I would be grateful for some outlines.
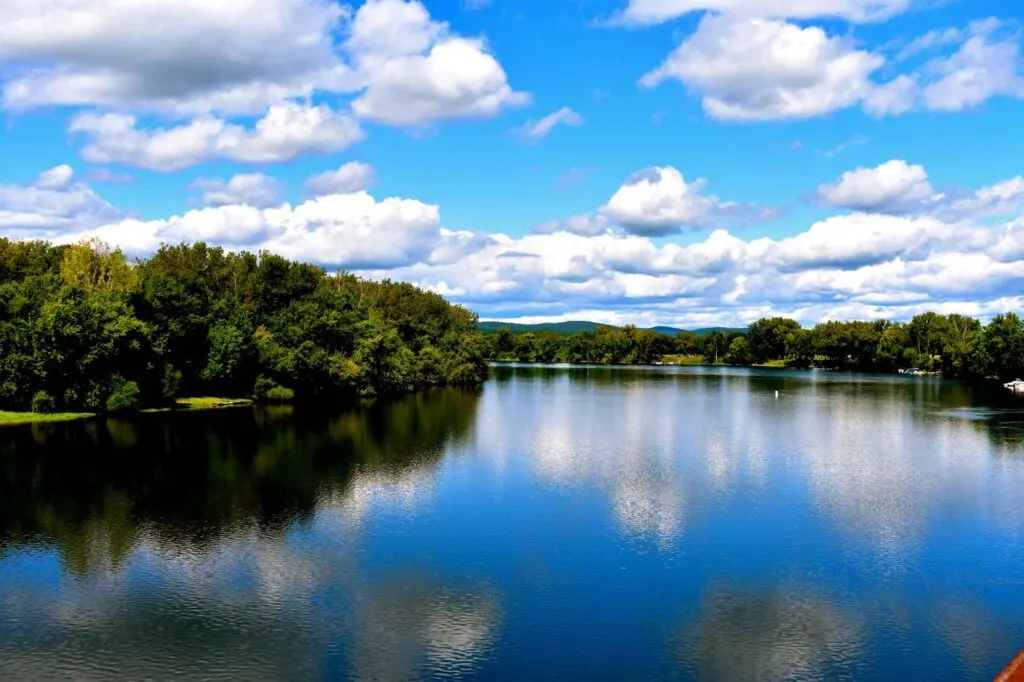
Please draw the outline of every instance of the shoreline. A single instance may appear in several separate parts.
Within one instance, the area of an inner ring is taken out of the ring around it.
[[[944,374],[938,371],[919,371],[914,373],[842,367],[835,367],[816,365],[789,365],[776,361],[754,364],[732,364],[723,362],[713,363],[696,361],[688,362],[681,362],[663,361],[648,363],[616,363],[556,361],[549,362],[502,359],[488,361],[490,365],[495,366],[507,365],[544,366],[560,365],[578,367],[693,367],[747,369],[769,369],[773,370],[820,371],[852,372],[870,374],[879,374],[905,376],[921,376],[943,378]]]
[[[758,364],[741,364],[693,362],[613,363],[585,362],[550,362],[507,360],[492,360],[487,363],[491,366],[549,366],[609,368],[617,367],[648,368],[665,368],[669,367],[692,368],[708,368],[749,369],[775,371],[822,372],[845,372],[896,377],[946,379],[970,383],[982,383],[993,384],[1001,381],[990,377],[980,380],[975,378],[950,376],[937,371],[922,371],[911,373],[892,371],[843,367],[834,367],[814,365],[787,365],[774,361]]]
[[[253,405],[254,400],[238,398],[191,397],[177,399],[174,406],[141,409],[128,412],[121,416],[141,414],[202,411],[245,407]],[[44,413],[0,411],[0,427],[55,423],[63,423],[94,418],[102,416],[116,418],[118,414],[90,413]]]

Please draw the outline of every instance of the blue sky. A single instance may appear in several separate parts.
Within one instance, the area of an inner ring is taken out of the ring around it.
[[[162,242],[203,240],[233,249],[262,249],[370,276],[409,280],[467,304],[487,319],[585,319],[646,324],[741,324],[768,314],[791,315],[807,323],[834,318],[906,318],[925,309],[985,316],[1020,308],[1024,269],[1024,63],[1021,56],[1024,6],[992,0],[559,0],[547,2],[371,0],[348,6],[329,0],[223,0],[212,13],[206,0],[0,0],[0,83],[5,124],[0,139],[0,235],[65,242],[98,237],[142,257]]]

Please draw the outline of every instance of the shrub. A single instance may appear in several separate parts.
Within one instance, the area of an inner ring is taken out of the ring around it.
[[[274,380],[265,376],[261,376],[257,378],[253,392],[253,396],[254,400],[259,401],[280,402],[291,401],[294,397],[294,390],[278,385]]]
[[[56,412],[56,400],[46,392],[41,390],[35,394],[32,400],[31,407],[33,413],[44,414]]]
[[[113,391],[108,398],[106,406],[108,412],[122,412],[137,409],[139,405],[140,391],[137,383],[133,381],[122,381],[116,383]]]
[[[257,401],[266,400],[268,392],[277,386],[276,382],[270,378],[262,375],[257,378],[253,389],[252,398]]]
[[[292,389],[280,386],[275,386],[267,391],[266,396],[266,400],[272,402],[286,402],[294,399],[294,392]]]

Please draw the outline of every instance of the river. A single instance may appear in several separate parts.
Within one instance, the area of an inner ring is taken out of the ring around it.
[[[275,406],[0,429],[0,679],[363,680],[462,679],[513,680],[990,680],[1024,645],[1024,402],[936,378],[698,368],[611,368],[496,366],[480,391],[439,390],[373,406],[313,410]]]

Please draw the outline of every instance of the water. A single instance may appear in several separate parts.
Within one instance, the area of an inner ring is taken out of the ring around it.
[[[441,391],[368,408],[317,412],[276,407],[16,428],[0,430],[0,679],[367,680],[445,679],[716,680],[990,680],[1024,645],[1024,405],[1000,394],[982,395],[954,382],[923,378],[741,370],[533,368],[504,366],[479,392]]]

